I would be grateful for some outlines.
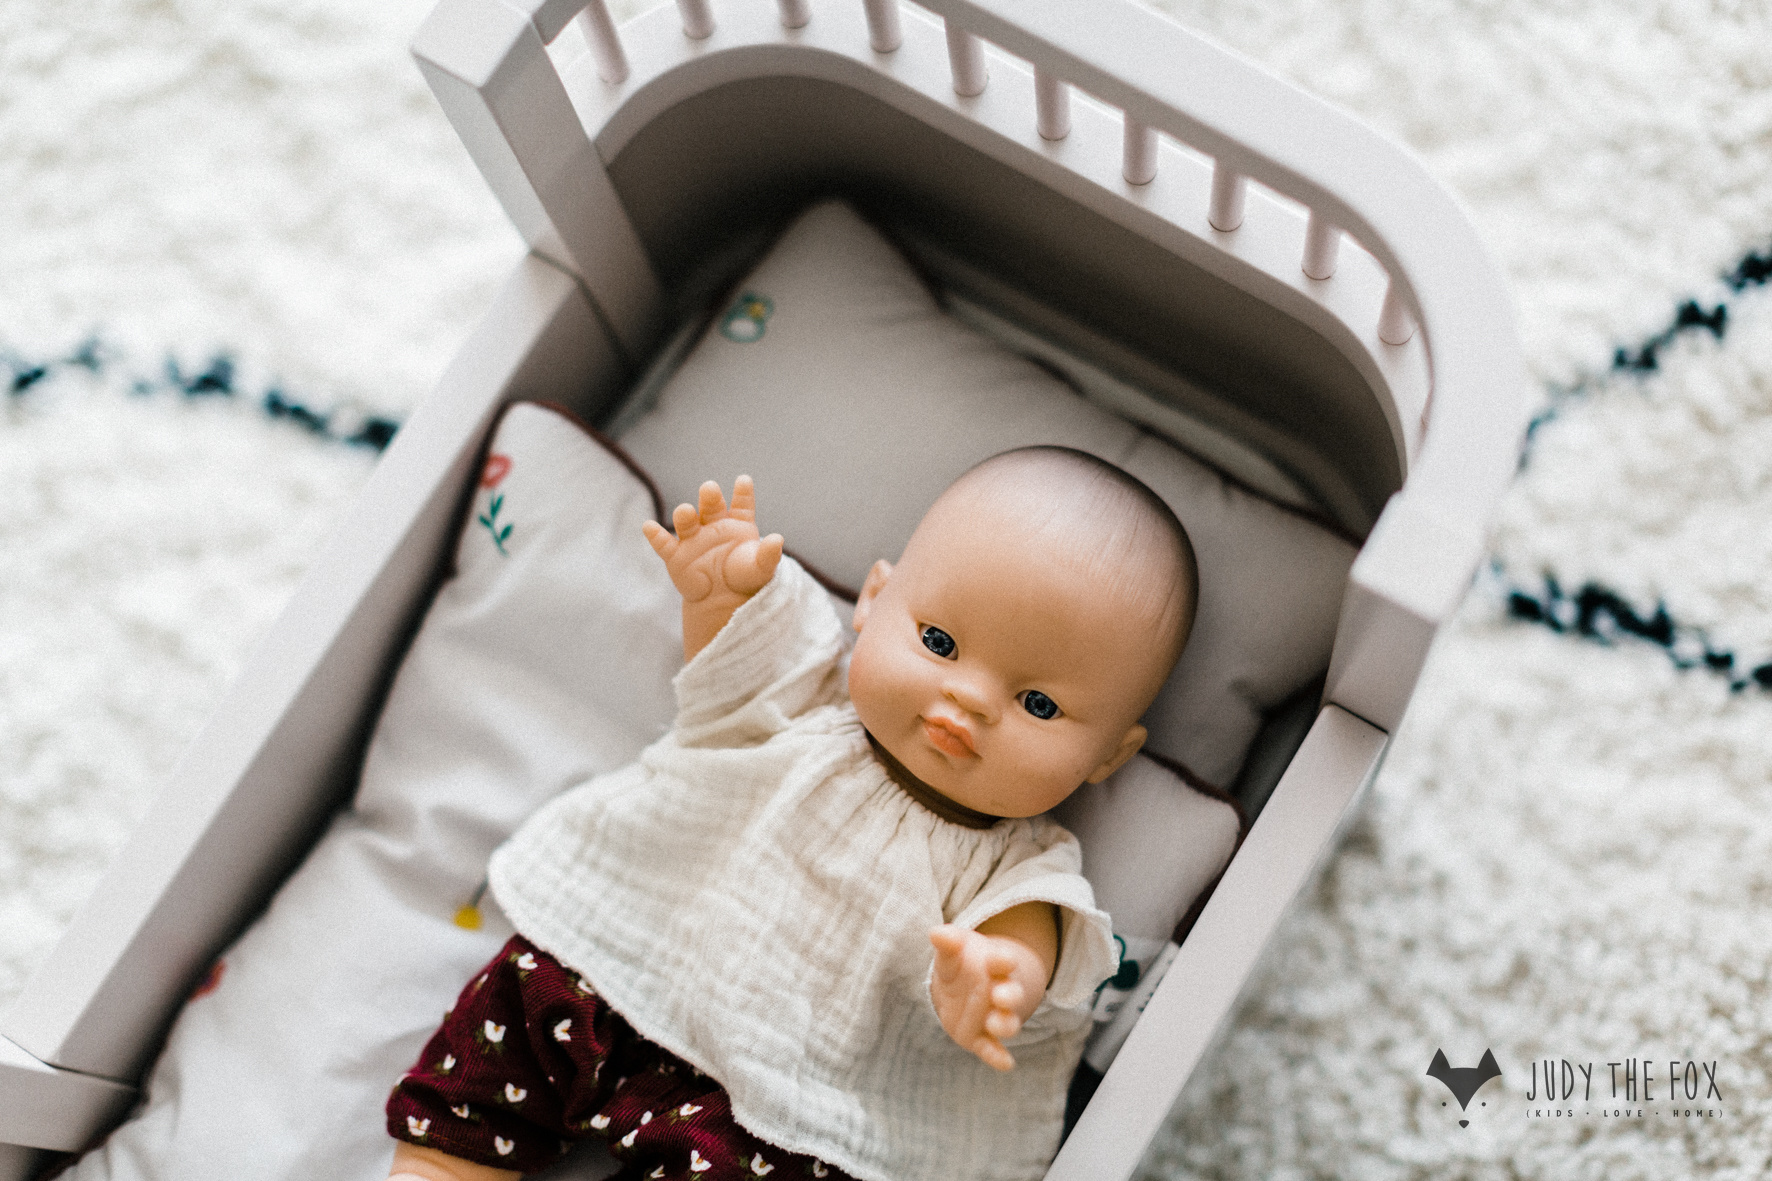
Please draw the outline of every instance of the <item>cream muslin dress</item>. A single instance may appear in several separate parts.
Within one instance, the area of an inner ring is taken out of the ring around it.
[[[517,930],[586,978],[641,1034],[709,1074],[727,1089],[739,1124],[771,1143],[828,1161],[863,1181],[1031,1181],[1042,1176],[1058,1145],[1066,1090],[1088,1032],[1093,995],[1118,964],[1107,915],[1095,908],[1076,839],[1046,817],[1006,819],[982,830],[943,820],[890,780],[846,696],[840,622],[825,592],[789,557],[675,681],[679,711],[672,729],[633,764],[570,789],[537,812],[492,858],[490,888]],[[1061,907],[1061,956],[1045,999],[1010,1045],[1018,1067],[1000,1074],[954,1044],[941,1027],[930,999],[931,928],[946,921],[969,927],[1030,899]]]

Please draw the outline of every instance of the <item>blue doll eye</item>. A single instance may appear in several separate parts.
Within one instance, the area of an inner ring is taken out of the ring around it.
[[[1036,690],[1031,690],[1022,695],[1022,703],[1025,710],[1034,716],[1043,720],[1049,720],[1058,716],[1060,712],[1059,708],[1053,700],[1043,693]]]
[[[948,633],[935,626],[927,626],[922,629],[921,638],[925,647],[935,654],[945,659],[952,659],[957,649],[957,644]]]

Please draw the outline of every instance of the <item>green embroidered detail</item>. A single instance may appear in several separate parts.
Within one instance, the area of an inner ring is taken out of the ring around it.
[[[721,320],[719,330],[722,336],[737,343],[752,343],[764,337],[767,321],[773,313],[773,303],[768,297],[749,292],[740,295]]]
[[[1124,939],[1116,934],[1111,937],[1116,947],[1117,968],[1115,974],[1098,986],[1096,992],[1098,997],[1104,991],[1110,988],[1119,991],[1128,991],[1137,985],[1142,973],[1140,964],[1136,961],[1127,958],[1127,947]]]
[[[508,554],[504,544],[514,530],[512,524],[506,523],[501,526],[497,523],[504,501],[503,493],[493,495],[487,512],[478,516],[478,522],[487,529],[500,553]]]

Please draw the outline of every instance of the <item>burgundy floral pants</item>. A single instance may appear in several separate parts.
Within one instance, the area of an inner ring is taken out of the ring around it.
[[[622,1166],[618,1180],[669,1179],[680,1181],[783,1181],[805,1177],[849,1181],[840,1171],[808,1156],[786,1152],[753,1136],[733,1120],[727,1094],[714,1080],[638,1034],[576,974],[518,935],[468,984],[411,1071],[395,1087],[385,1108],[391,1136],[481,1164],[528,1173],[552,1164],[584,1137],[601,1136]]]

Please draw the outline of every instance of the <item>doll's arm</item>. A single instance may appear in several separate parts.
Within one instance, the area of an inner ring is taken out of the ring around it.
[[[389,1181],[514,1181],[521,1176],[520,1172],[495,1168],[454,1157],[435,1149],[397,1142]]]
[[[1059,942],[1058,914],[1050,903],[1033,901],[1014,906],[980,923],[976,931],[950,924],[935,927],[929,936],[936,951],[931,993],[940,1022],[955,1042],[1000,1072],[1014,1068],[1014,1059],[1001,1041],[1014,1036],[1041,1002],[1056,965]]]
[[[691,661],[729,621],[735,610],[770,581],[779,562],[784,542],[778,533],[761,538],[755,522],[755,493],[751,477],[740,475],[735,482],[731,505],[727,504],[717,483],[709,480],[700,487],[698,506],[679,505],[673,513],[674,535],[655,522],[647,522],[643,528],[648,541],[664,561],[670,577],[682,597],[684,661]]]

